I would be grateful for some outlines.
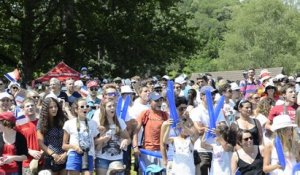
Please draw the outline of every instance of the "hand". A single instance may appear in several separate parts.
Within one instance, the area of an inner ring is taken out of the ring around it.
[[[8,164],[14,161],[13,156],[6,156],[8,157],[3,157],[3,162],[1,163],[5,164]]]
[[[111,136],[106,136],[108,135],[104,136],[103,137],[103,142],[106,143],[111,139]]]
[[[78,154],[82,154],[83,152],[81,148],[77,145],[73,146],[73,148]]]
[[[56,163],[59,164],[64,164],[66,161],[67,157],[67,153],[62,153],[64,154],[60,154],[58,159]]]
[[[140,153],[140,151],[138,147],[135,147],[134,150],[134,155],[137,157],[139,157]]]
[[[166,125],[171,126],[173,123],[173,119],[169,118],[171,119],[167,120]]]
[[[106,128],[103,126],[98,126],[98,129],[101,134],[106,132]]]
[[[34,150],[29,149],[28,151],[29,153],[34,159],[39,160],[41,158],[42,154],[40,151]]]
[[[127,148],[129,144],[129,140],[128,139],[124,139],[124,141],[123,139],[120,145],[120,149],[125,150],[127,150]]]

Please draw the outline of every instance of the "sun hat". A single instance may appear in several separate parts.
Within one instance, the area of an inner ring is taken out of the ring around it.
[[[16,118],[12,112],[4,112],[0,114],[0,120],[5,120],[15,123],[16,122]]]
[[[123,85],[125,86],[121,86],[121,94],[128,93],[134,93],[134,92],[129,85]]]
[[[260,78],[260,82],[264,82],[266,80],[271,78],[270,73],[267,69],[263,69],[263,71],[262,69],[259,76]]]
[[[292,122],[289,115],[284,114],[282,115],[276,116],[273,120],[273,124],[271,125],[271,129],[273,132],[279,129],[285,128],[288,127],[296,127],[297,125]]]
[[[0,100],[2,100],[4,98],[10,98],[10,95],[6,92],[1,92],[0,95]]]

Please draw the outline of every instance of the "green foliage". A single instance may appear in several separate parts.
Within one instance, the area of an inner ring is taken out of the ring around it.
[[[96,0],[54,1],[50,0],[30,1],[2,0],[0,10],[0,32],[0,56],[5,59],[1,60],[2,65],[9,65],[13,68],[20,61],[24,74],[25,81],[32,80],[35,71],[38,76],[41,72],[45,72],[61,60],[63,60],[72,67],[78,69],[82,66],[87,66],[94,75],[99,76],[120,76],[125,77],[132,76],[136,74],[143,75],[148,72],[152,74],[161,73],[165,73],[166,67],[172,61],[177,60],[180,62],[190,55],[194,53],[196,46],[196,42],[193,28],[187,26],[187,20],[191,16],[178,10],[177,6],[178,0],[168,0],[158,1],[154,0],[142,1],[134,0],[126,1]]]
[[[252,0],[241,5],[240,8],[235,8],[232,15],[233,17],[228,25],[229,29],[225,36],[225,48],[220,50],[220,58],[218,61],[218,69],[224,70],[243,69],[251,67],[269,67],[284,66],[286,73],[292,73],[300,69],[295,67],[295,63],[299,62],[300,50],[299,46],[300,26],[300,13],[293,8],[286,6],[279,0],[266,0],[262,1],[258,0]]]

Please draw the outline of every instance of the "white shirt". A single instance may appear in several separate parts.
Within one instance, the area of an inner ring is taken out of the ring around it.
[[[208,127],[210,122],[209,113],[208,115],[208,110],[204,107],[202,103],[198,105],[199,106],[195,108],[191,111],[190,115],[190,119],[191,118],[193,122],[197,122],[203,124],[203,125]],[[201,138],[198,138],[195,143],[193,148],[199,152],[211,152],[211,150],[208,150],[201,147]],[[216,123],[218,123],[224,121],[225,121],[225,119],[222,112],[220,112]]]
[[[145,105],[140,102],[140,98],[139,98],[135,100],[133,105],[130,109],[129,112],[132,117],[132,119],[137,119],[138,117],[141,113],[142,112],[150,108],[149,104],[147,104]],[[143,131],[143,127],[142,126],[138,134],[138,145],[140,146],[143,144],[141,143]]]
[[[69,144],[72,145],[78,145],[79,147],[79,135],[77,129],[77,118],[73,118],[65,122],[63,128],[70,136],[69,140]],[[96,137],[99,133],[98,129],[97,128],[97,124],[95,121],[91,120],[89,122],[88,120],[89,131],[89,135],[91,146],[89,150],[89,155],[94,156],[95,152],[94,145],[94,137]],[[85,121],[79,121],[80,125],[80,130],[79,132],[81,133],[87,129]],[[68,154],[70,151],[74,151],[73,149],[69,149]]]
[[[115,125],[113,124],[114,125],[110,125],[110,129],[106,132],[106,135],[110,135],[111,136],[111,140],[108,141],[108,143],[102,146],[101,150],[96,150],[96,157],[108,160],[118,160],[123,159],[123,152],[120,148],[121,138],[116,135],[115,132]],[[124,121],[124,120],[118,118],[118,119],[120,126],[121,132],[125,130],[126,130],[126,124]],[[96,125],[100,126],[100,120],[102,116],[96,115],[98,116],[94,116],[92,120],[93,120],[98,124]]]

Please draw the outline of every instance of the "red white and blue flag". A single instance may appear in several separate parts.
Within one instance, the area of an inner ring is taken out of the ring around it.
[[[14,82],[18,81],[20,78],[20,73],[18,69],[16,69],[12,72],[10,72],[3,75],[9,80],[9,81]]]

